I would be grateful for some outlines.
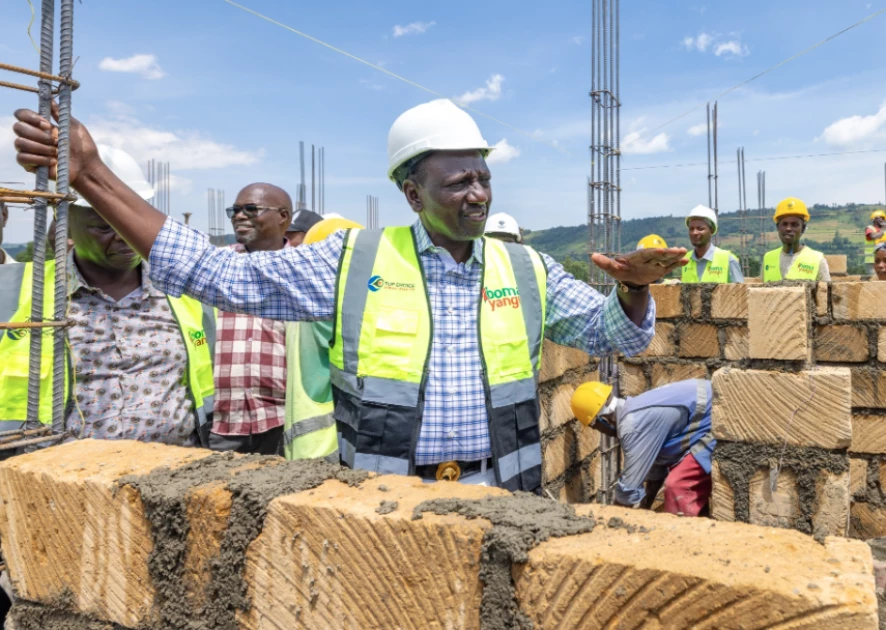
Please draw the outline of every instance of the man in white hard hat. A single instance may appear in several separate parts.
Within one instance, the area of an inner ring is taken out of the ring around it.
[[[506,242],[515,243],[522,243],[522,234],[519,226],[516,220],[510,215],[506,213],[495,213],[488,218],[485,230],[485,236]]]
[[[69,206],[69,233],[74,245],[67,258],[70,327],[66,332],[69,351],[66,357],[66,431],[74,438],[128,439],[186,446],[198,443],[198,427],[206,432],[212,409],[213,384],[211,356],[214,332],[213,311],[188,297],[174,298],[163,293],[150,279],[148,265],[82,197]],[[16,429],[26,425],[29,338],[27,334],[3,334],[0,345],[0,430]],[[0,321],[27,321],[31,316],[30,281],[32,270],[31,263],[0,269]],[[132,157],[120,150],[101,144],[96,151],[115,177],[127,184],[135,198],[145,205],[155,192]],[[52,301],[47,299],[54,282],[55,262],[47,262],[44,303],[47,318],[52,318]],[[51,396],[41,396],[39,415],[40,424],[52,424]],[[52,392],[52,370],[43,373],[41,392]],[[52,343],[43,343],[44,365],[51,363]]]
[[[689,212],[685,220],[693,250],[687,256],[688,264],[682,268],[682,283],[741,283],[745,279],[738,259],[730,251],[713,246],[712,239],[718,229],[718,217],[712,209],[699,204]]]
[[[209,246],[204,235],[151,208],[103,165],[85,128],[72,120],[70,161],[71,183],[138,251],[150,256],[152,279],[173,294],[185,293],[222,309],[276,319],[310,321],[336,318],[330,361],[342,463],[355,468],[441,480],[500,486],[512,490],[538,491],[541,484],[541,451],[536,383],[543,337],[597,355],[619,352],[634,356],[649,344],[654,333],[655,310],[647,286],[681,264],[686,249],[648,249],[612,259],[595,253],[592,260],[618,282],[608,299],[564,272],[562,266],[524,246],[482,238],[492,198],[491,175],[485,160],[491,149],[471,117],[448,100],[438,100],[409,109],[395,121],[388,135],[389,174],[418,218],[411,227],[342,231],[312,245],[244,256]],[[55,149],[50,123],[32,111],[18,110],[16,125],[18,160],[26,169],[52,164]]]

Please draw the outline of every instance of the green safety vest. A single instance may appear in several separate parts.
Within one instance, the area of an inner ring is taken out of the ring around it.
[[[681,279],[683,283],[729,283],[729,265],[731,252],[712,246],[714,249],[713,261],[708,261],[701,279],[698,278],[696,261],[692,258],[692,252],[687,253],[685,259],[690,261],[690,263],[682,267],[682,277]]]
[[[342,462],[352,467],[384,473],[415,474],[414,451],[420,433],[422,406],[433,334],[433,324],[426,282],[411,227],[395,227],[382,230],[349,230],[340,262],[330,366]],[[534,490],[541,486],[541,458],[537,380],[543,340],[546,302],[546,269],[540,256],[529,247],[484,238],[484,261],[481,287],[478,291],[478,336],[487,396],[488,427],[497,484],[509,490]]]
[[[802,280],[813,281],[817,280],[823,254],[805,246],[794,258],[785,280]],[[780,254],[783,249],[779,248],[765,254],[763,264],[762,279],[763,283],[782,281],[780,269]]]
[[[332,322],[286,322],[286,353],[287,375],[285,422],[284,429],[284,453],[287,460],[323,458],[334,463],[339,463],[337,430],[333,416],[334,405],[329,370],[329,348],[332,332]]]
[[[179,326],[187,352],[188,368],[185,373],[188,388],[197,417],[201,442],[207,438],[213,411],[214,389],[212,358],[215,341],[215,314],[213,309],[187,297],[176,298],[166,297]],[[0,339],[0,420],[22,427],[27,418],[30,336],[26,329],[6,330]],[[0,269],[0,321],[20,322],[29,321],[31,316],[33,263],[20,265],[3,265]],[[49,329],[44,329],[40,375],[41,382],[38,415],[41,424],[52,425],[52,334]],[[54,311],[54,291],[55,263],[51,260],[45,264],[43,318],[52,320]],[[71,362],[69,344],[66,339],[65,368],[65,416],[71,410],[75,384]]]

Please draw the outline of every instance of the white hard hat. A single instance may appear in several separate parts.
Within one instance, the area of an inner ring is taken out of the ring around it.
[[[717,216],[714,210],[708,207],[702,205],[698,205],[690,211],[687,216],[685,222],[688,228],[688,224],[691,219],[705,219],[711,226],[712,234],[716,234],[718,229],[718,223]]]
[[[393,124],[388,135],[389,178],[396,183],[394,173],[402,165],[413,158],[429,151],[442,150],[480,150],[485,158],[492,149],[482,136],[477,124],[469,114],[447,99],[438,99],[409,109],[398,117]]]
[[[155,193],[153,186],[145,179],[142,169],[133,157],[125,151],[103,144],[97,144],[98,153],[103,163],[120,179],[146,201],[152,199]],[[78,195],[78,200],[71,202],[79,206],[91,207],[87,201]],[[50,185],[54,188],[54,181]]]
[[[521,238],[521,234],[519,226],[516,220],[510,215],[506,213],[497,213],[488,217],[485,228],[485,234],[496,233],[500,233],[514,235],[519,241]]]
[[[325,219],[334,219],[332,218],[340,219],[344,219],[346,218],[339,214],[334,212],[329,212],[331,213],[325,213],[322,215],[324,220]]]

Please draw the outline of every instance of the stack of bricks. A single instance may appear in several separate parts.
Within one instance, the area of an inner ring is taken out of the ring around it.
[[[812,534],[838,534],[867,539],[886,535],[886,334],[879,329],[886,321],[886,283],[844,281],[804,283],[709,285],[657,285],[652,289],[657,305],[656,339],[642,356],[621,359],[622,389],[628,395],[636,395],[651,388],[689,378],[711,378],[714,392],[714,432],[719,444],[715,452],[713,511],[714,518],[793,528]]]
[[[599,468],[599,456],[600,436],[598,432],[582,425],[574,418],[570,402],[575,389],[581,384],[598,378],[597,362],[580,350],[562,347],[545,340],[542,358],[542,367],[539,378],[539,400],[541,409],[540,426],[542,437],[543,467],[543,482],[546,492],[564,502],[573,503],[586,503],[592,499],[596,491],[594,471]]]
[[[872,552],[863,542],[833,537],[821,544],[798,532],[608,507],[560,505],[546,498],[448,482],[424,484],[416,477],[367,475],[317,461],[286,462],[274,457],[238,456],[138,442],[84,440],[12,459],[0,464],[0,540],[17,601],[11,614],[17,629],[159,630],[173,628],[246,630],[411,628],[485,630],[500,628],[719,628],[723,629],[804,628],[877,629],[877,602]]]

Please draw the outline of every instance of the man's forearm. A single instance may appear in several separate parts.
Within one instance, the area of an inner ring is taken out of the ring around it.
[[[123,238],[133,249],[145,258],[149,257],[152,245],[168,217],[156,209],[126,185],[102,163],[98,163],[83,169],[78,178],[75,187],[77,191]]]
[[[638,327],[642,326],[646,316],[648,308],[649,289],[636,293],[630,292],[625,292],[618,290],[617,296],[628,319]]]

